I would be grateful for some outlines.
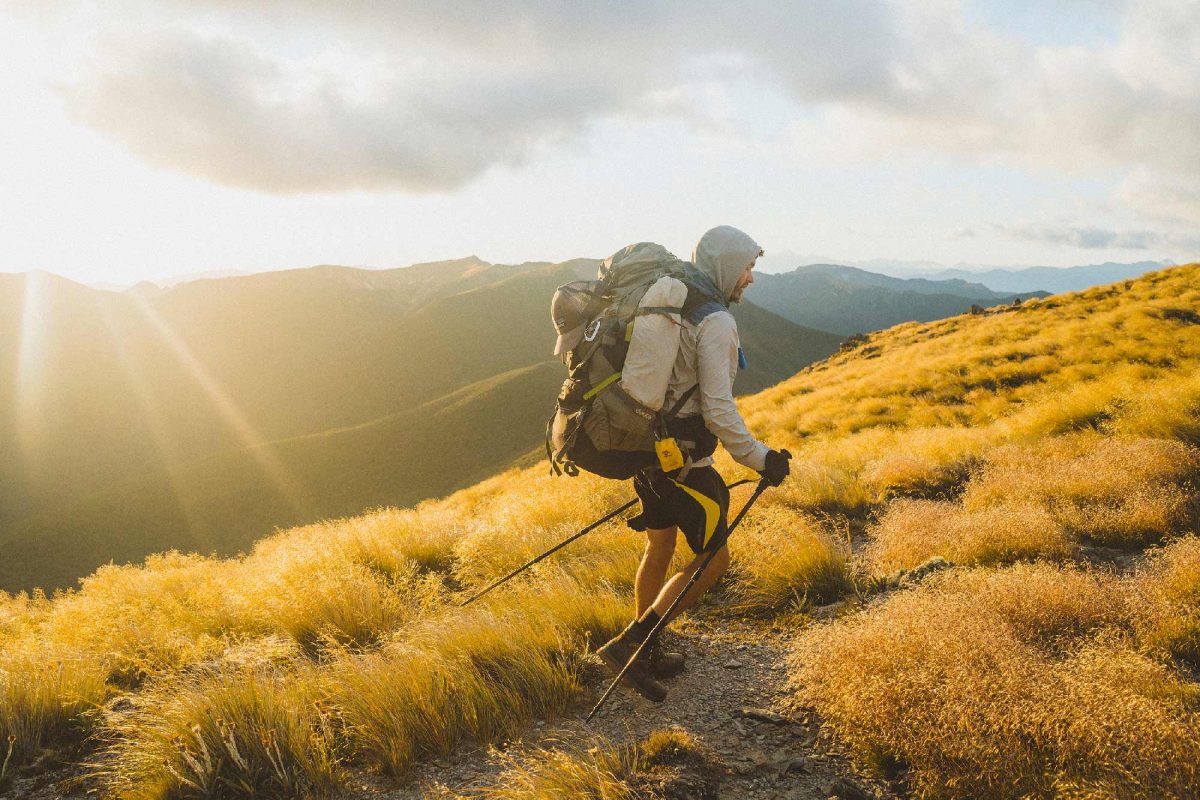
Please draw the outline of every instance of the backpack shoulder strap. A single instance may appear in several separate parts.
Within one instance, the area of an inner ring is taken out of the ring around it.
[[[728,305],[721,300],[707,278],[691,267],[685,270],[681,279],[687,287],[688,293],[682,315],[685,320],[694,325],[698,325],[704,318],[715,312],[727,309]]]
[[[708,316],[714,313],[727,310],[725,305],[716,300],[701,297],[693,304],[691,294],[685,306],[683,314],[684,319],[693,325],[698,325]]]

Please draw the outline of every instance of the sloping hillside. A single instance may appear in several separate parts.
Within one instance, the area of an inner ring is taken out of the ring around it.
[[[796,453],[792,478],[763,496],[732,541],[735,569],[707,609],[764,622],[792,643],[794,655],[745,674],[791,671],[796,704],[890,794],[930,797],[1194,797],[1200,790],[1200,554],[1196,489],[1200,466],[1200,264],[1082,293],[886,331],[742,402],[748,420],[766,441]],[[641,536],[619,526],[599,530],[467,610],[454,602],[627,499],[629,486],[585,478],[553,480],[535,467],[496,476],[443,500],[280,533],[233,561],[167,555],[139,568],[104,568],[75,592],[52,599],[7,597],[0,606],[0,737],[14,736],[12,765],[30,764],[42,748],[87,740],[95,782],[119,798],[327,794],[380,796],[419,766],[467,752],[471,742],[511,742],[543,719],[577,718],[604,685],[587,667],[586,651],[626,622]],[[571,798],[613,779],[631,785],[655,764],[561,742],[489,783],[433,796],[528,797],[570,774]],[[734,772],[750,797],[850,795],[847,783],[815,795],[807,776],[830,760],[819,740],[807,735],[772,739],[798,755],[760,787],[772,760]],[[695,737],[716,737],[709,716],[736,713],[720,700],[736,662],[687,687],[706,709]],[[713,653],[772,655],[770,646],[725,650],[687,626],[677,639],[702,672]],[[622,712],[638,720],[659,712],[623,695]]]
[[[0,337],[0,372],[19,376],[0,400],[0,419],[19,422],[24,432],[0,430],[0,442],[17,455],[0,468],[0,588],[63,587],[109,560],[128,561],[168,548],[233,555],[273,529],[354,513],[378,505],[404,505],[460,488],[500,469],[538,444],[561,375],[546,310],[555,286],[596,270],[595,261],[499,266],[467,259],[382,272],[330,267],[195,282],[164,290],[144,286],[125,294],[98,292],[49,275],[33,282],[33,300],[25,305],[26,286],[0,293],[14,311],[11,337]],[[737,311],[751,366],[739,379],[739,391],[754,392],[835,351],[839,337],[795,325],[749,304]],[[37,310],[30,326],[17,327],[25,307]]]
[[[756,278],[758,301],[766,308],[796,323],[847,335],[882,329],[908,321],[930,321],[965,312],[975,305],[987,306],[1012,302],[1018,295],[993,291],[979,283],[970,283],[961,279],[939,280],[894,278],[850,267],[834,265],[809,265],[781,274],[767,274]],[[1046,292],[1030,291],[1021,298],[1045,296]]]

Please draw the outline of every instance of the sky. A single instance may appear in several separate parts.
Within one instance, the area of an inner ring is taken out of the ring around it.
[[[1102,0],[727,2],[365,2],[194,0],[0,0],[0,273],[42,269],[92,284],[119,285],[209,271],[256,271],[331,263],[381,268],[474,255],[497,263],[607,256],[629,242],[656,240],[685,258],[703,231],[721,223],[742,227],[771,254],[793,260],[862,263],[874,259],[980,265],[1061,265],[1200,257],[1200,2]]]

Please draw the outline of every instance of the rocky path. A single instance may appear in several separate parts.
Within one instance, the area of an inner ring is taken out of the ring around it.
[[[663,704],[653,704],[621,686],[590,725],[582,720],[608,683],[608,673],[597,664],[587,676],[588,693],[577,706],[556,720],[535,722],[520,740],[506,744],[509,751],[536,748],[555,749],[567,746],[583,749],[598,735],[617,745],[635,742],[655,730],[680,727],[720,759],[711,783],[720,783],[715,793],[683,793],[679,797],[808,800],[886,798],[898,797],[890,787],[858,773],[848,757],[822,736],[817,722],[792,703],[787,687],[787,647],[796,630],[785,623],[763,623],[716,615],[708,609],[697,618],[680,622],[666,645],[687,655],[687,670],[669,683],[670,695]],[[401,789],[363,784],[363,796],[391,800],[417,800],[438,785],[467,794],[474,787],[495,785],[503,766],[483,748],[461,748],[449,758],[421,765]]]

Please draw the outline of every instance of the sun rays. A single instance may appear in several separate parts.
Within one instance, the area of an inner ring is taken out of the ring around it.
[[[18,350],[15,380],[15,427],[18,452],[24,472],[28,475],[36,475],[42,466],[39,451],[45,437],[45,416],[40,412],[45,385],[46,349],[48,332],[51,326],[46,299],[47,273],[32,271],[25,275],[18,336]]]
[[[199,532],[195,510],[195,497],[187,491],[187,485],[179,466],[186,458],[173,439],[159,403],[125,335],[119,330],[113,307],[113,298],[109,296],[98,296],[97,302],[106,330],[129,383],[133,390],[144,421],[148,428],[174,495],[187,523],[189,532],[195,535]]]
[[[229,394],[195,355],[181,336],[177,334],[142,294],[130,293],[136,308],[169,348],[175,357],[202,389],[221,417],[289,505],[301,516],[308,516],[306,494],[301,484],[271,450],[268,442],[256,431]]]

